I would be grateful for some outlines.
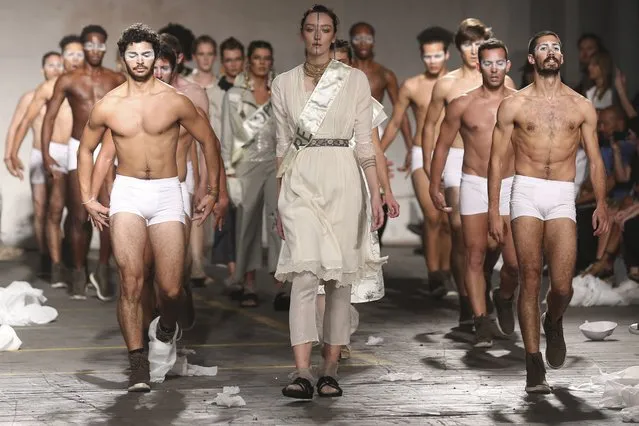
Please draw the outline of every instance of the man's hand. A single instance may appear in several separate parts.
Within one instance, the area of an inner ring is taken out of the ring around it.
[[[384,219],[384,214],[381,197],[379,193],[371,195],[371,208],[372,216],[371,231],[377,231],[383,225]]]
[[[504,244],[505,238],[507,234],[508,230],[507,222],[507,218],[500,215],[499,212],[489,212],[488,218],[489,232],[490,236],[500,245]]]
[[[6,168],[12,176],[17,177],[21,180],[23,180],[24,176],[22,171],[24,170],[24,166],[20,159],[16,156],[9,156],[4,159]]]
[[[444,196],[439,188],[433,188],[431,185],[429,192],[431,199],[436,208],[447,213],[451,213],[452,209],[451,207],[447,206]]]
[[[386,205],[388,209],[388,216],[391,218],[395,218],[399,216],[400,212],[400,207],[394,196],[392,192],[384,194],[382,199],[383,205]]]
[[[404,165],[396,169],[400,172],[406,172],[408,176],[410,174],[412,162],[412,154],[410,150],[406,153],[404,164]]]
[[[46,154],[46,156],[43,152],[43,162],[46,173],[51,177],[54,177],[54,174],[60,166],[59,165],[50,155]]]
[[[201,226],[206,220],[213,210],[215,206],[216,202],[215,198],[211,194],[207,194],[195,205],[197,206],[194,212],[192,220],[197,223],[197,226]]]
[[[285,240],[285,237],[283,227],[281,220],[281,218],[279,212],[277,212],[276,215],[276,227],[279,237],[283,240]]]
[[[218,201],[213,209],[213,214],[215,219],[214,228],[221,231],[224,224],[224,221],[228,210],[229,202],[229,196],[225,193],[219,196]]]
[[[602,235],[608,232],[609,228],[609,217],[607,209],[607,206],[605,202],[598,204],[592,216],[592,226],[594,230],[594,234],[592,235],[598,236]]]
[[[93,226],[95,226],[99,231],[103,231],[103,227],[108,227],[109,225],[108,221],[109,213],[109,209],[94,199],[84,204],[83,204],[89,215],[89,219]]]

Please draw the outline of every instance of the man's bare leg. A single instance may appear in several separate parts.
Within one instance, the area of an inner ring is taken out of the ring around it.
[[[526,354],[526,368],[527,372],[526,391],[530,393],[549,393],[550,389],[545,378],[545,369],[539,347],[540,334],[539,305],[539,295],[541,284],[542,258],[542,244],[544,232],[544,223],[538,218],[521,216],[512,221],[512,230],[517,257],[519,261],[520,291],[518,302],[518,309],[519,321]]]
[[[65,276],[65,269],[63,265],[62,252],[62,243],[61,224],[63,212],[65,205],[67,182],[68,177],[67,175],[56,172],[53,178],[49,179],[49,200],[46,219],[46,227],[47,243],[52,264],[51,286],[55,288],[63,288],[67,286],[67,280]]]
[[[574,221],[568,218],[552,219],[545,222],[544,237],[544,248],[548,260],[551,286],[547,298],[547,310],[544,316],[543,325],[547,341],[546,350],[546,363],[552,368],[561,368],[565,362],[566,348],[563,333],[563,326],[562,321],[564,312],[568,306],[573,294],[572,281],[576,258],[576,225]]]
[[[182,281],[184,269],[185,247],[184,225],[180,222],[172,221],[149,226],[149,237],[153,251],[155,274],[155,282],[158,287],[160,318],[158,329],[171,333],[175,331],[180,309],[180,298],[182,290]],[[159,334],[158,339],[163,340]]]
[[[484,272],[488,241],[488,226],[487,213],[461,216],[463,240],[464,239],[465,256],[464,280],[474,315],[475,335],[475,347],[492,347],[492,335],[486,306],[485,295],[487,286]]]
[[[203,264],[204,260],[204,244],[206,227],[210,226],[210,220],[208,220],[200,227],[198,226],[192,227],[189,239],[189,249],[192,260],[191,275],[186,279],[191,279],[193,284],[198,287],[204,286],[207,279]]]
[[[515,324],[514,318],[513,301],[514,293],[518,285],[518,266],[517,259],[509,216],[502,216],[502,219],[506,221],[507,227],[504,244],[502,250],[503,265],[500,271],[500,286],[493,291],[493,298],[499,323],[502,333],[509,335],[513,333]]]
[[[424,222],[422,240],[424,247],[424,252],[425,260],[428,271],[429,290],[434,297],[440,298],[446,295],[445,276],[447,270],[443,270],[440,259],[443,256],[450,258],[450,251],[446,253],[445,247],[451,245],[442,239],[442,219],[443,213],[435,208],[429,195],[429,182],[424,170],[421,168],[414,171],[411,176],[414,190],[424,217]],[[443,244],[444,250],[441,249]],[[448,259],[445,263],[449,263]],[[448,237],[450,240],[450,233]]]
[[[195,325],[195,312],[192,291],[193,282],[191,281],[193,260],[192,250],[187,247],[185,251],[185,256],[183,280],[183,289],[181,293],[181,306],[179,312],[179,321],[180,327],[184,330],[189,330]],[[184,235],[185,241],[193,241],[190,238],[195,230],[202,228],[196,225],[194,227],[190,219],[187,215],[185,218]],[[202,227],[207,225],[203,224]]]
[[[42,183],[40,184],[31,184],[32,196],[32,200],[34,211],[33,227],[39,252],[41,256],[40,274],[49,272],[50,265],[51,261],[46,236],[47,232],[46,229],[47,219],[46,215],[47,209],[47,183]]]
[[[464,241],[462,232],[461,219],[459,207],[459,187],[451,187],[445,189],[445,196],[448,206],[452,208],[452,212],[448,214],[451,232],[452,249],[451,252],[451,261],[452,271],[459,297],[460,307],[459,325],[465,327],[473,325],[473,318],[472,310],[464,281],[465,267]]]
[[[107,228],[103,228],[99,235],[100,244],[99,253],[99,263],[96,270],[89,275],[89,280],[91,284],[96,290],[98,298],[103,301],[109,301],[112,299],[114,290],[111,280],[111,276],[109,262],[112,252],[110,232]],[[110,195],[107,190],[106,185],[103,185],[98,194],[98,201],[105,206],[110,206]]]
[[[128,350],[131,370],[129,381],[129,391],[150,391],[150,384],[149,363],[144,353],[143,344],[143,318],[142,293],[144,285],[145,267],[144,257],[147,244],[147,229],[145,219],[130,213],[116,213],[110,220],[110,230],[113,240],[113,251],[120,275],[120,293],[118,301],[117,318]]]
[[[78,177],[77,170],[69,171],[68,180],[68,213],[70,217],[70,239],[72,250],[72,270],[70,294],[73,299],[86,299],[87,270],[86,269],[87,257],[92,234],[92,227],[88,219],[88,214],[82,203],[81,195]]]

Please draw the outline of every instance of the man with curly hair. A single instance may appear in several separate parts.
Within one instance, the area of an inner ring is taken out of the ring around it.
[[[220,154],[217,140],[206,115],[199,112],[191,100],[174,88],[153,77],[154,63],[160,49],[160,37],[146,25],[134,24],[123,32],[118,44],[119,51],[124,60],[128,75],[126,83],[107,94],[92,110],[83,134],[78,158],[83,201],[92,221],[100,227],[110,226],[115,258],[121,275],[121,289],[118,304],[118,319],[129,353],[130,373],[128,390],[132,392],[149,392],[151,381],[160,382],[176,360],[176,342],[179,331],[177,321],[181,305],[182,279],[186,246],[184,228],[185,214],[176,156],[181,125],[201,144],[209,175],[207,192],[194,211],[193,220],[200,225],[209,215],[218,199]],[[111,130],[118,160],[118,173],[113,185],[110,208],[105,207],[96,200],[99,185],[91,185],[93,167],[92,154],[107,130]],[[143,319],[141,298],[144,285],[144,268],[150,255],[155,266],[155,281],[159,303],[160,316],[154,319],[149,330],[149,357],[145,356],[143,348]],[[150,242],[151,250],[145,249]]]

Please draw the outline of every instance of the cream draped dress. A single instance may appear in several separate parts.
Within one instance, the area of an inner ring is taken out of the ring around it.
[[[366,212],[370,209],[365,184],[358,162],[375,156],[371,138],[372,111],[369,84],[365,75],[357,69],[352,69],[345,83],[330,107],[314,139],[355,139],[355,150],[344,147],[308,147],[300,150],[282,178],[278,207],[285,235],[275,275],[277,280],[293,282],[294,275],[309,271],[323,281],[335,280],[337,286],[351,285],[366,277],[377,275],[387,259],[372,250],[370,227]],[[272,105],[276,121],[277,157],[282,158],[292,141],[298,118],[311,94],[305,90],[303,67],[299,66],[278,76],[272,84]]]

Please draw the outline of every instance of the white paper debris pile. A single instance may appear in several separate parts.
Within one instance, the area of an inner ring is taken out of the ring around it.
[[[239,395],[240,389],[236,386],[232,386],[228,387],[223,387],[222,393],[217,393],[217,397],[214,399],[213,403],[219,406],[223,406],[228,408],[232,407],[236,407],[245,406],[246,404],[243,398]]]
[[[206,367],[197,365],[189,364],[186,355],[178,355],[175,363],[167,375],[182,376],[216,376],[218,371],[217,366]]]
[[[600,408],[618,409],[622,409],[621,414],[623,422],[639,422],[639,366],[633,366],[621,371],[609,374],[601,372],[600,375],[592,377],[590,382],[571,388],[575,390],[597,392],[602,392],[602,396],[599,402]]]
[[[586,307],[593,306],[622,306],[635,304],[639,304],[639,284],[631,280],[627,280],[621,283],[618,287],[614,288],[609,284],[591,275],[587,275],[583,277],[580,276],[573,278],[573,285],[574,293],[569,306],[582,306]]]
[[[368,346],[378,346],[383,344],[384,340],[383,338],[374,336],[369,336],[367,341],[366,344]]]
[[[378,380],[383,381],[388,381],[392,382],[399,381],[416,381],[424,379],[422,373],[414,373],[410,374],[406,373],[389,373],[379,377]]]
[[[16,351],[22,346],[22,341],[18,337],[14,330],[11,326],[5,324],[0,326],[0,351]]]
[[[48,300],[43,295],[43,291],[32,287],[28,282],[22,281],[15,281],[6,287],[0,287],[0,324],[4,324],[12,326],[25,326],[46,324],[56,319],[58,315],[57,310],[49,306],[42,306],[42,304]]]

